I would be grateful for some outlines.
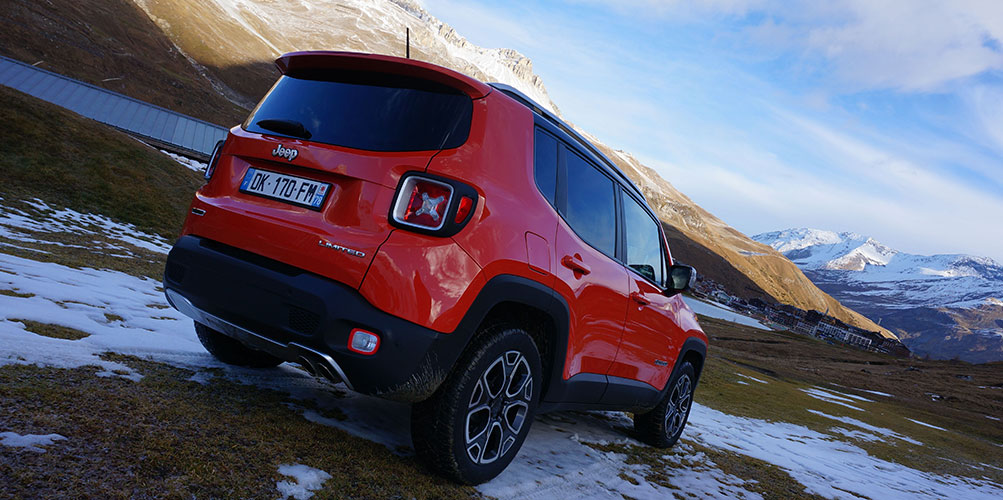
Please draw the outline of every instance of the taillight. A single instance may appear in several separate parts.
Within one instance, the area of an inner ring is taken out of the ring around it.
[[[389,218],[392,225],[412,231],[439,236],[450,236],[457,233],[469,220],[475,208],[478,197],[477,193],[472,187],[460,182],[432,174],[415,172],[403,175],[399,183]]]
[[[453,189],[448,184],[416,176],[411,176],[406,179],[398,195],[394,216],[398,222],[431,230],[440,229],[446,222],[446,212],[450,205]]]
[[[205,180],[210,180],[214,172],[221,154],[221,151],[225,142],[224,140],[219,140],[216,144],[212,152],[204,174]]]

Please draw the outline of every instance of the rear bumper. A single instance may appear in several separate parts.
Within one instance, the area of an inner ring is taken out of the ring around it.
[[[431,395],[448,373],[465,343],[460,335],[438,333],[379,310],[366,301],[355,289],[329,279],[241,250],[189,234],[178,240],[168,257],[164,283],[167,298],[174,307],[189,317],[245,344],[291,362],[314,362],[313,370],[330,378],[341,378],[353,391],[404,401],[419,401]],[[379,350],[371,356],[348,350],[349,334],[355,327],[377,333],[381,338]]]

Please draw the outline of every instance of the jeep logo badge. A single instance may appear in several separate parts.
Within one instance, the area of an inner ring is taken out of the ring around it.
[[[285,158],[290,162],[298,156],[298,150],[291,148],[286,148],[280,144],[271,152],[272,156]]]

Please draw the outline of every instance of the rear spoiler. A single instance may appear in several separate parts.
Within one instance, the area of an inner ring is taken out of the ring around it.
[[[415,60],[383,55],[330,51],[303,51],[284,54],[274,62],[282,74],[308,69],[342,69],[350,71],[361,71],[401,75],[436,82],[457,89],[473,99],[480,99],[493,91],[491,87],[471,77],[440,66]]]

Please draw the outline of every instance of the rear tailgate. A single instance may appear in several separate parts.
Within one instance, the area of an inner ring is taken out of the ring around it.
[[[376,251],[393,229],[387,221],[398,179],[404,172],[424,170],[432,157],[443,148],[456,148],[466,140],[471,120],[472,100],[490,91],[480,83],[453,72],[424,63],[388,57],[338,53],[300,53],[285,55],[276,62],[284,74],[243,125],[231,130],[211,181],[197,193],[183,233],[201,236],[358,287]],[[283,176],[283,188],[295,183],[303,197],[283,200],[275,184],[263,192],[260,185],[251,183],[254,173],[267,174],[271,180]],[[317,200],[315,207],[302,200]]]
[[[358,287],[375,252],[386,239],[392,229],[387,220],[397,178],[405,171],[423,169],[434,152],[379,155],[308,146],[293,141],[261,136],[234,128],[211,181],[198,192],[192,208],[206,211],[202,216],[189,214],[186,233],[201,236],[337,280],[353,287]],[[330,186],[325,200],[318,210],[240,191],[243,179],[252,168],[260,172],[278,173],[325,183]],[[276,161],[270,152],[280,145],[300,151],[294,164],[283,159]]]

